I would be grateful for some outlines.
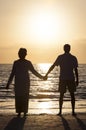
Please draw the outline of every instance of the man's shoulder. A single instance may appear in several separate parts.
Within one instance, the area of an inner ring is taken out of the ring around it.
[[[60,54],[60,56],[59,54],[57,58],[60,58],[64,56],[64,54]]]
[[[78,58],[70,53],[66,53],[68,54],[64,53],[60,55],[56,58],[59,59],[57,58],[69,57],[76,59]]]
[[[56,59],[55,64],[59,64],[59,63],[61,60],[64,54],[62,54],[58,55],[58,57]]]
[[[70,54],[71,57],[75,59],[76,59],[78,58],[74,55]]]

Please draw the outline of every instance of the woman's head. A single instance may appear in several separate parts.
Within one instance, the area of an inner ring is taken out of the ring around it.
[[[20,48],[18,52],[18,55],[20,59],[24,59],[27,54],[27,50],[24,48]]]

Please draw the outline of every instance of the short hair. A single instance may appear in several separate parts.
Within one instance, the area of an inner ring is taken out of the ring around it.
[[[64,47],[64,51],[68,53],[70,52],[71,46],[69,44],[65,44]]]
[[[27,54],[27,50],[24,48],[20,48],[18,52],[19,57],[20,59],[24,59]]]

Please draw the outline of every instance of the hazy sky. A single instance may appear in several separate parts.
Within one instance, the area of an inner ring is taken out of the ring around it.
[[[63,53],[63,46],[65,43],[69,43],[72,47],[71,53],[77,56],[79,63],[86,63],[86,0],[0,0],[0,63],[13,63],[13,61],[17,59],[17,53],[20,47],[24,47],[27,48],[28,52],[27,59],[30,59],[33,63],[42,62],[49,62],[53,63],[56,58],[59,54]]]

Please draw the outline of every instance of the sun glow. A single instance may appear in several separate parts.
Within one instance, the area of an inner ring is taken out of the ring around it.
[[[64,27],[65,21],[63,21],[63,16],[60,14],[55,12],[55,11],[51,11],[43,8],[39,10],[36,9],[34,12],[34,10],[29,13],[29,16],[27,12],[27,14],[22,14],[25,16],[23,17],[22,18],[20,23],[19,21],[19,31],[20,29],[19,35],[21,35],[21,39],[24,39],[24,41],[31,41],[31,43],[35,43],[34,42],[39,44],[39,43],[43,44],[43,45],[47,43],[47,44],[54,43],[58,38],[61,39],[62,37],[62,33],[63,33],[65,29]],[[20,19],[19,20],[20,22]]]
[[[46,63],[47,64],[43,63],[40,63],[42,64],[38,64],[39,68],[40,68],[42,73],[46,73],[51,65],[52,64]]]
[[[57,32],[57,28],[56,30],[57,26],[56,19],[53,14],[48,13],[47,11],[47,13],[45,12],[40,13],[42,14],[38,13],[33,15],[32,17],[31,24],[32,22],[31,27],[31,31],[35,37],[38,41],[48,41],[50,39],[51,40],[55,38]]]

